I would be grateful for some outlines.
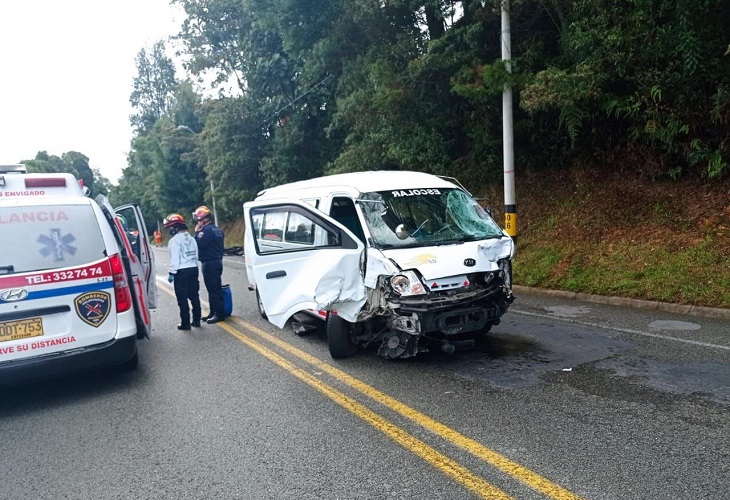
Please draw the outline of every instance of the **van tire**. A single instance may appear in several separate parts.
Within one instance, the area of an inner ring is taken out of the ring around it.
[[[493,325],[492,323],[488,323],[478,332],[474,336],[474,341],[476,349],[484,350],[488,350],[490,346],[490,340],[489,333]]]
[[[267,316],[262,302],[259,293],[257,289],[256,292],[256,297],[257,301],[258,311],[260,315],[263,319],[267,319]]]
[[[348,357],[354,355],[357,351],[357,345],[353,342],[351,334],[352,329],[351,324],[335,314],[329,313],[326,322],[326,330],[328,345],[331,357],[336,359]]]

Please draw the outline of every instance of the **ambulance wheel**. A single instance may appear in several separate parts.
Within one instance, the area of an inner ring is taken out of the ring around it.
[[[119,372],[126,372],[135,370],[138,366],[138,354],[139,353],[135,352],[134,356],[117,367]]]
[[[332,358],[344,358],[354,355],[357,351],[357,345],[352,341],[351,332],[351,325],[337,315],[329,313],[326,322],[326,331],[329,350]]]
[[[260,315],[263,319],[267,319],[267,316],[265,311],[264,306],[261,300],[258,290],[256,290],[256,295],[258,310]]]

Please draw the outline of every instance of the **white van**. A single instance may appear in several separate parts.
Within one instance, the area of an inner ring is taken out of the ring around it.
[[[389,358],[408,357],[437,346],[450,353],[459,342],[473,342],[498,323],[514,299],[511,289],[511,264],[515,249],[513,239],[497,225],[488,212],[455,180],[417,172],[376,171],[333,175],[284,185],[261,191],[255,201],[244,203],[245,231],[245,257],[249,288],[256,291],[261,315],[280,328],[297,313],[295,331],[307,329],[301,313],[324,320],[330,353],[334,358],[353,355],[359,346],[377,345],[379,354]]]
[[[153,255],[150,249],[145,226],[138,207],[129,205],[114,210],[103,195],[95,201],[85,196],[86,189],[70,174],[27,174],[23,165],[0,166],[0,386],[49,378],[65,373],[117,365],[131,369],[137,366],[137,339],[149,336],[151,329],[150,309],[156,306],[157,296]],[[122,214],[129,227],[124,228],[118,214]],[[132,243],[127,234],[136,234]]]

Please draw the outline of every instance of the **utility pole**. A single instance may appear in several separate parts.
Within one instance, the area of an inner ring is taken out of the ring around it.
[[[504,193],[505,231],[515,240],[517,236],[517,208],[515,194],[513,123],[512,94],[511,83],[507,82],[503,91],[503,159]],[[511,46],[510,23],[510,5],[509,0],[502,0],[501,5],[501,53],[507,72],[511,74]]]
[[[212,205],[215,225],[219,227],[217,214],[216,203],[214,183],[212,177],[212,173],[211,175],[210,170],[209,159],[208,161],[208,173],[210,180],[210,185],[212,201]],[[207,153],[206,151],[206,159],[207,157]]]

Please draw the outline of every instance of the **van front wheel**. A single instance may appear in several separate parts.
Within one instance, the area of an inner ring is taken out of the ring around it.
[[[267,315],[262,301],[259,294],[258,290],[256,290],[256,295],[258,310],[260,315],[263,319],[267,319]]]
[[[329,313],[326,322],[326,330],[329,350],[332,358],[342,358],[351,356],[355,354],[357,350],[357,345],[353,342],[351,334],[352,329],[351,324],[341,318],[335,314]]]

